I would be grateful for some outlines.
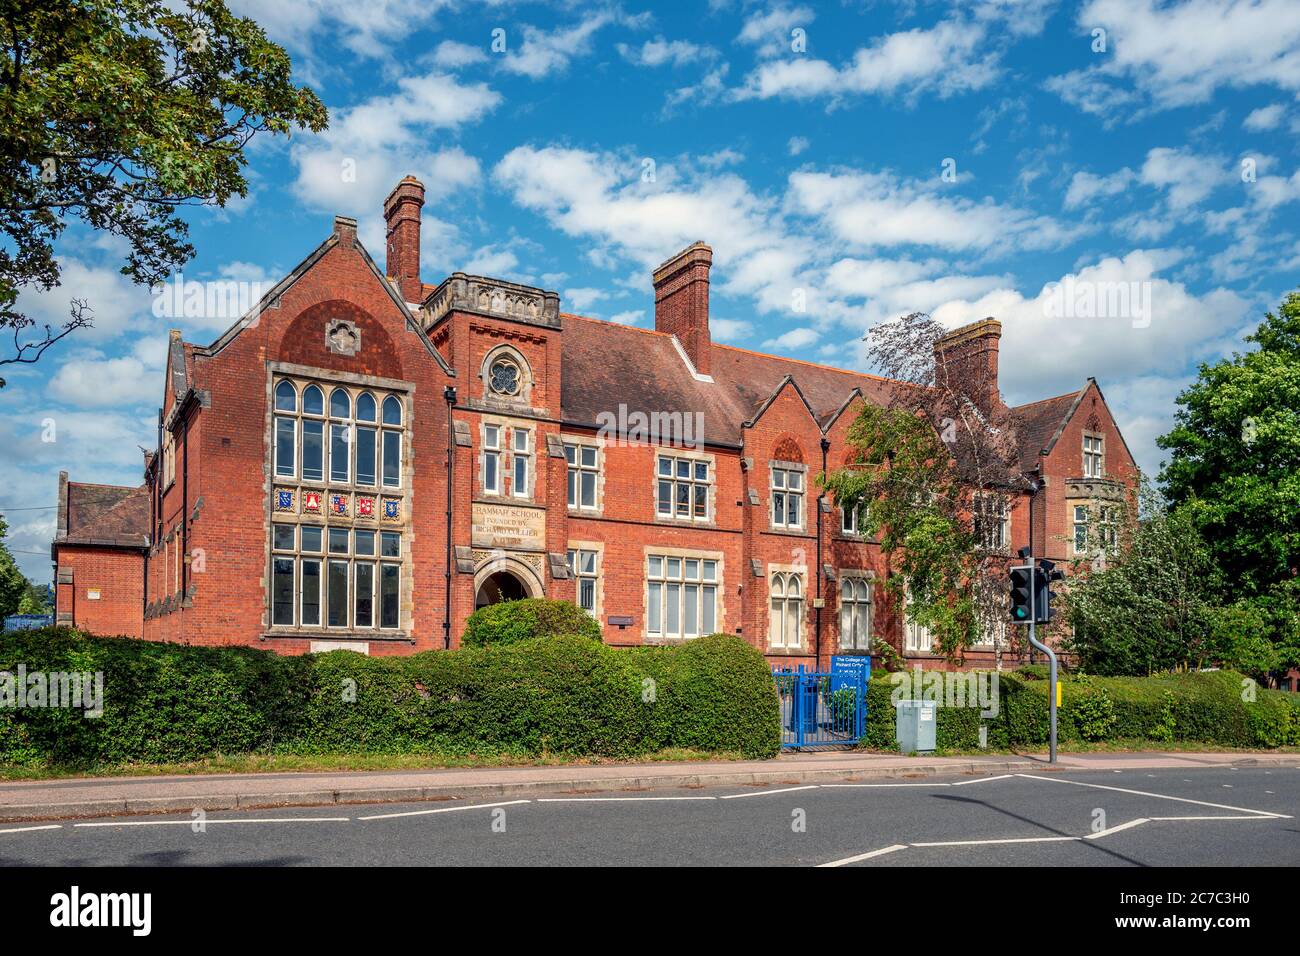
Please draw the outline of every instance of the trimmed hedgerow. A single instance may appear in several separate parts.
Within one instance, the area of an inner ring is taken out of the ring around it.
[[[510,644],[541,637],[561,635],[579,635],[600,643],[602,638],[599,624],[590,614],[571,602],[544,598],[528,598],[488,605],[475,611],[468,619],[461,641],[462,647],[479,647],[491,644]]]
[[[1187,741],[1234,747],[1272,747],[1300,744],[1300,695],[1254,688],[1241,673],[1219,672],[1159,675],[1146,678],[1071,676],[1062,679],[1062,699],[1058,714],[1058,739],[1063,742],[1127,739],[1164,742]],[[1049,682],[1024,671],[1000,673],[998,715],[985,719],[975,707],[937,707],[936,744],[942,748],[978,748],[980,723],[987,726],[988,747],[998,748],[1046,745],[1049,735]],[[864,746],[880,749],[895,748],[895,713],[891,697],[896,685],[888,674],[871,680],[868,692],[868,718]]]
[[[173,762],[244,753],[355,754],[468,753],[633,757],[672,747],[772,756],[779,748],[779,718],[774,687],[761,654],[738,639],[719,634],[680,646],[627,651],[608,647],[584,636],[566,635],[402,657],[370,657],[346,651],[289,658],[246,648],[199,648],[115,638],[91,638],[63,628],[0,636],[0,670],[104,672],[103,716],[87,719],[79,709],[0,707],[0,764],[85,767],[124,762]]]

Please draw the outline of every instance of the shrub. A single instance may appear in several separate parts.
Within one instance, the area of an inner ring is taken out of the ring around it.
[[[599,624],[591,615],[571,602],[539,598],[529,598],[521,600],[497,603],[478,609],[469,617],[461,642],[462,647],[480,647],[492,644],[510,644],[535,638],[559,635],[578,635],[598,642],[602,640]]]
[[[236,753],[475,753],[631,757],[673,746],[769,757],[780,749],[779,715],[773,683],[762,655],[738,638],[719,634],[678,646],[620,650],[574,634],[402,657],[370,657],[345,650],[291,658],[248,648],[198,648],[125,639],[88,638],[72,631],[50,629],[0,637],[0,670],[104,671],[104,715],[91,719],[69,708],[0,708],[0,764],[80,767],[127,762],[172,762]]]

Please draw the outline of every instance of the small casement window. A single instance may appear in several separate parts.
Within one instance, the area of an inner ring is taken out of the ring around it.
[[[568,549],[567,554],[567,561],[569,569],[577,584],[577,604],[594,617],[596,613],[596,602],[599,556],[598,551],[586,549]]]
[[[1088,549],[1088,534],[1089,510],[1086,505],[1074,505],[1072,509],[1073,515],[1073,549],[1075,554],[1086,554]]]
[[[529,476],[531,460],[530,429],[514,428],[512,432],[513,467],[511,492],[514,497],[526,498],[530,496],[529,483]]]
[[[783,648],[799,648],[802,642],[801,631],[803,605],[803,586],[802,577],[796,573],[778,572],[773,574],[770,584],[770,611],[769,642],[772,647]]]
[[[843,534],[856,536],[862,534],[864,525],[863,520],[865,516],[866,505],[859,505],[855,507],[846,507],[841,509],[841,530]]]
[[[565,442],[564,447],[567,466],[567,481],[568,505],[569,509],[593,510],[597,509],[598,447]]]
[[[802,527],[803,475],[802,470],[772,467],[772,502],[773,506],[772,519],[773,526],[778,527],[797,529]]]
[[[720,586],[718,562],[711,558],[658,555],[648,555],[647,560],[647,592],[646,629],[648,634],[664,638],[690,638],[713,633],[717,626],[717,600]]]
[[[974,495],[973,504],[974,532],[983,550],[1000,552],[1008,549],[1010,541],[1010,519],[1008,502],[1004,496],[994,493],[982,493]]]
[[[1103,456],[1103,437],[1095,435],[1084,435],[1083,440],[1083,477],[1088,478],[1103,478],[1104,461]]]
[[[483,451],[481,483],[483,492],[489,494],[500,494],[501,427],[494,425],[485,425],[483,431]]]
[[[522,378],[519,366],[512,360],[501,358],[493,361],[489,371],[489,386],[491,391],[501,396],[512,397],[520,392]]]
[[[708,520],[709,465],[708,461],[660,455],[657,460],[657,512],[658,516],[703,521]]]
[[[310,385],[303,391],[303,410],[304,414],[320,416],[324,414],[324,409],[323,394],[320,388],[315,385]]]
[[[1104,505],[1099,507],[1099,518],[1098,529],[1100,547],[1107,552],[1114,552],[1118,547],[1118,531],[1119,525],[1118,510],[1115,506]]]
[[[841,649],[866,651],[870,649],[871,625],[871,583],[869,579],[860,577],[847,576],[840,579],[841,622],[840,643]]]

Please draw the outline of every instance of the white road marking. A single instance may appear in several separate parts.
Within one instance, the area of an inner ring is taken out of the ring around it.
[[[359,816],[357,820],[376,820],[451,812],[522,804],[532,802],[527,799],[520,799],[511,801],[437,808],[432,809],[363,816]]]
[[[1013,774],[1005,774],[1001,775],[966,780],[952,783],[951,786],[960,786],[993,781],[1012,778]]]
[[[872,783],[852,783],[824,784],[820,786],[823,788],[904,788],[927,787],[946,787],[954,785],[946,782],[941,783],[934,783],[904,784],[882,783],[878,784]]]
[[[818,789],[818,785],[805,785],[771,790],[758,790],[754,791],[720,796],[719,799],[724,800],[770,795],[784,793],[814,789]]]
[[[1083,838],[1076,836],[1055,836],[1051,837],[1036,837],[970,840],[955,841],[920,842],[909,844],[914,847],[937,847],[1003,844],[1038,843],[1055,842],[1078,842]]]
[[[63,825],[40,825],[38,826],[32,826],[6,829],[0,830],[0,834],[26,832],[55,829],[61,829]]]
[[[628,802],[651,801],[706,801],[719,799],[714,796],[668,796],[656,797],[651,796],[647,797],[579,797],[557,798],[538,798],[537,803],[586,802]]]
[[[1037,776],[1023,773],[1016,775],[1029,779],[1105,790],[1210,807],[1216,809],[1228,810],[1283,819],[1292,819],[1290,815],[1214,803],[1187,798],[1096,784],[1053,777]]]
[[[196,819],[178,820],[122,820],[106,822],[76,823],[73,827],[84,827],[88,828],[126,826],[181,826],[231,824],[260,824],[350,822],[352,818],[344,817],[292,817],[286,818],[239,819],[212,819],[200,820]]]
[[[1275,819],[1274,817],[1259,815],[1207,815],[1203,816],[1160,816],[1148,818],[1153,821],[1210,821],[1217,820],[1244,821],[1248,820],[1265,821]]]
[[[906,849],[908,845],[896,844],[868,852],[845,858],[820,864],[817,866],[821,868],[839,867]]]
[[[1083,839],[1097,839],[1150,822],[1150,818],[1137,818],[1131,821],[1085,835]]]

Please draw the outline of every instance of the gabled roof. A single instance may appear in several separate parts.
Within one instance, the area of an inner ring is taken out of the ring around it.
[[[65,519],[56,544],[89,544],[114,547],[145,548],[148,543],[150,512],[148,492],[145,486],[131,487],[73,482],[67,482]]]
[[[1092,383],[1090,379],[1081,390],[1010,408],[1010,413],[1018,438],[1020,464],[1023,471],[1031,471],[1038,467],[1040,455],[1048,455]]]

